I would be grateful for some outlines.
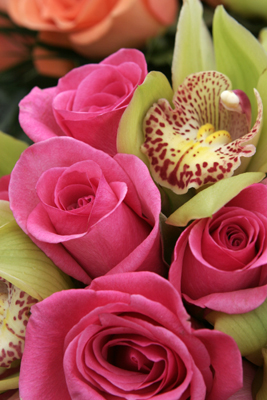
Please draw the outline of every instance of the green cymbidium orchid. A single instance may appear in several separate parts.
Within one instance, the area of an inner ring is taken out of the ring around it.
[[[117,146],[119,152],[133,153],[143,160],[149,168],[154,179],[172,199],[174,211],[179,203],[171,192],[178,194],[186,194],[185,202],[194,194],[189,188],[202,189],[206,183],[210,184],[247,170],[252,172],[261,171],[265,172],[267,141],[267,124],[262,117],[262,109],[267,102],[266,88],[267,80],[267,54],[255,38],[224,11],[223,7],[218,7],[215,13],[213,24],[214,46],[202,18],[202,6],[199,0],[184,0],[178,23],[172,68],[173,90],[160,72],[150,72],[145,81],[136,91],[122,118],[118,133]],[[262,124],[264,134],[260,136]],[[247,181],[251,183],[251,176]],[[249,121],[253,123],[252,129]]]
[[[257,143],[262,121],[262,104],[259,93],[255,90],[258,106],[258,115],[255,123],[250,131],[251,117],[250,101],[243,91],[230,91],[231,84],[225,75],[214,71],[193,74],[186,78],[182,85],[178,87],[173,99],[175,109],[173,110],[168,101],[163,98],[154,104],[147,113],[144,122],[145,141],[141,147],[141,151],[149,158],[151,173],[155,181],[162,186],[170,189],[177,194],[182,194],[187,192],[189,188],[193,187],[197,189],[205,184],[212,183],[231,176],[241,163],[240,157],[251,157],[255,152],[255,148],[251,143]]]

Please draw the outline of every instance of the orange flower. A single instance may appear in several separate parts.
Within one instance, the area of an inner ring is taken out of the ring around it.
[[[36,0],[0,0],[0,7],[6,10],[15,23],[34,30],[41,31],[41,38],[48,43],[59,45],[65,44],[86,56],[95,57],[103,57],[122,47],[139,47],[143,45],[147,38],[157,35],[165,27],[173,23],[177,14],[178,4],[177,0],[135,0],[46,0],[41,1]]]

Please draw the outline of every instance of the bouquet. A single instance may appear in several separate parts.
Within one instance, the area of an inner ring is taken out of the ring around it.
[[[0,399],[45,400],[88,399],[105,400],[239,400],[266,399],[267,390],[267,179],[267,122],[265,111],[267,104],[267,53],[259,41],[220,6],[214,11],[212,37],[203,19],[203,7],[199,0],[185,0],[178,19],[172,63],[172,84],[162,71],[149,71],[145,54],[134,48],[120,48],[97,63],[88,63],[75,68],[59,79],[55,86],[42,88],[35,87],[20,101],[19,122],[32,145],[1,132],[0,227],[0,308],[1,312]],[[73,47],[85,35],[83,23],[78,27],[61,32]],[[10,1],[10,12],[16,23],[20,21],[18,2]],[[44,31],[55,30],[55,20],[44,23]],[[29,16],[28,23],[38,19],[36,12]],[[154,11],[156,2],[147,2]]]

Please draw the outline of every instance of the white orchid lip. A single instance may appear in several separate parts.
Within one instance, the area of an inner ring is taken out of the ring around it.
[[[214,183],[222,179],[232,176],[241,163],[240,157],[251,157],[256,151],[254,144],[251,144],[260,131],[262,120],[262,103],[258,92],[254,90],[258,105],[258,116],[252,129],[250,131],[251,109],[249,100],[245,93],[240,90],[231,91],[231,82],[226,76],[216,71],[205,71],[188,76],[178,88],[173,99],[175,109],[172,108],[166,99],[161,99],[150,108],[144,120],[143,128],[145,140],[140,150],[148,157],[150,164],[150,171],[155,181],[162,186],[170,189],[177,194],[182,194],[187,192],[189,188],[198,188],[205,184]]]

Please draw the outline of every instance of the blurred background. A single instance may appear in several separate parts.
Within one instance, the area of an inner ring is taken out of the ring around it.
[[[177,20],[181,4],[178,0],[169,0],[165,2],[149,0],[139,0],[127,2],[133,8],[129,8],[126,2],[114,0],[108,1],[99,0],[97,9],[85,11],[73,0],[73,6],[68,5],[62,10],[62,2],[44,0],[42,2],[35,0],[0,0],[0,130],[13,136],[29,142],[29,138],[23,133],[18,121],[18,102],[34,87],[46,88],[56,85],[59,78],[64,75],[73,68],[89,63],[97,63],[121,47],[137,47],[145,54],[149,70],[161,70],[171,81],[171,66]],[[214,7],[219,4],[223,3],[228,12],[265,44],[265,27],[267,23],[267,0],[235,0],[221,1],[209,0],[203,3],[203,15],[207,26],[211,29]],[[43,9],[39,8],[43,2]],[[101,6],[107,4],[106,8]]]

